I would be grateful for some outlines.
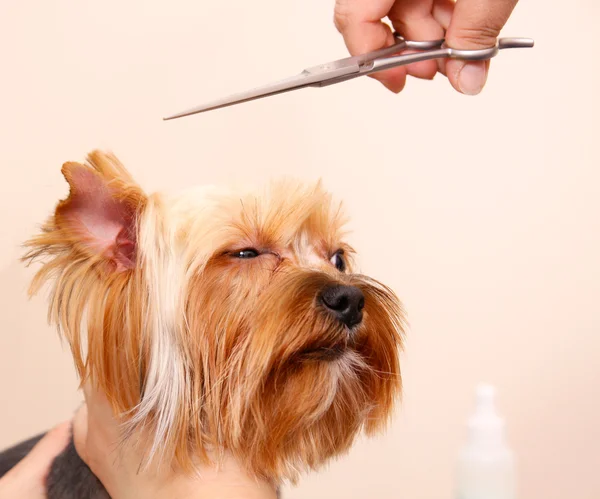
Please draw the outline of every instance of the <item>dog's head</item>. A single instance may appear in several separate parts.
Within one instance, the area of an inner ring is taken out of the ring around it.
[[[259,193],[236,193],[210,188],[192,189],[176,196],[145,195],[114,156],[97,152],[90,154],[87,164],[67,163],[62,168],[71,190],[67,200],[61,201],[39,235],[30,240],[27,259],[45,258],[32,286],[32,293],[47,279],[54,281],[49,314],[70,343],[79,375],[100,387],[125,421],[127,433],[144,432],[149,438],[148,456],[171,460],[185,467],[224,451],[231,454],[252,472],[272,480],[295,479],[298,472],[318,466],[331,457],[346,451],[362,428],[371,433],[385,423],[401,387],[399,360],[403,319],[399,301],[387,287],[353,270],[352,250],[343,240],[341,212],[320,185],[307,187],[288,182],[275,183]]]

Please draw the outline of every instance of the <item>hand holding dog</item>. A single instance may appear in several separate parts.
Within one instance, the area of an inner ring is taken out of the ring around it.
[[[0,499],[46,499],[45,481],[52,462],[57,455],[62,452],[67,445],[70,434],[70,422],[65,422],[51,430],[36,445],[29,454],[5,475],[0,480]]]
[[[518,0],[336,0],[335,13],[335,23],[352,55],[358,55],[393,44],[393,35],[388,26],[380,21],[386,17],[390,20],[394,28],[406,38],[416,40],[432,40],[444,38],[449,46],[458,49],[479,49],[493,46],[501,30],[509,18]],[[490,61],[467,62],[456,60],[433,60],[396,68],[372,75],[390,90],[397,93],[403,89],[408,75],[431,80],[438,71],[447,76],[453,87],[463,94],[474,95],[479,93],[485,85]]]

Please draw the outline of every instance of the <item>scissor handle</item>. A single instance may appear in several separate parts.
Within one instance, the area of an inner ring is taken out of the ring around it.
[[[407,40],[401,35],[397,32],[394,32],[394,38],[397,43],[393,46],[398,48],[400,50],[416,50],[421,51],[437,49],[442,47],[444,43],[445,39],[431,40],[422,41],[412,40]]]
[[[481,49],[454,49],[449,47],[444,43],[442,46],[450,51],[448,58],[467,60],[486,60],[496,56],[501,49],[514,48],[530,48],[534,46],[534,40],[527,38],[500,38],[493,47]]]
[[[498,50],[508,48],[530,48],[534,46],[534,40],[530,38],[516,37],[502,38],[498,39],[496,45],[492,47],[481,49],[451,49],[454,58],[472,58],[476,59],[489,58],[492,53],[495,55]],[[407,40],[397,32],[393,32],[396,42],[394,46],[399,50],[414,50],[423,51],[432,50],[440,48],[449,48],[443,39],[422,41],[412,40]]]
[[[338,60],[328,64],[328,66],[333,64],[338,67],[359,64],[359,65],[371,63],[379,59],[397,55],[406,50],[415,50],[422,51],[429,50],[441,47],[444,41],[443,39],[426,41],[417,41],[407,40],[397,33],[394,33],[395,44],[363,54]],[[307,68],[309,72],[322,70],[322,65],[311,68]]]
[[[486,60],[496,56],[501,49],[512,48],[530,48],[534,46],[534,40],[527,38],[500,38],[493,47],[482,49],[454,49],[446,46],[443,40],[438,46],[436,40],[434,46],[431,50],[426,49],[416,53],[406,54],[399,55],[387,58],[374,60],[369,66],[361,69],[361,74],[370,74],[395,67],[423,61],[442,58],[446,58],[468,60]],[[407,49],[412,48],[416,48],[415,43],[430,43],[428,42],[416,42],[403,40]],[[401,37],[397,36],[399,43],[403,43]]]

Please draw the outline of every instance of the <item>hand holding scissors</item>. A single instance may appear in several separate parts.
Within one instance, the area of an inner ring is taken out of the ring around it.
[[[381,21],[386,18],[404,38],[412,40],[432,40],[445,38],[447,45],[456,49],[479,49],[493,46],[516,5],[518,0],[336,0],[335,11],[335,24],[342,35],[351,55],[358,55],[391,45],[393,41],[392,29]],[[486,81],[489,62],[470,62],[440,59],[436,61],[423,62],[374,74],[373,77],[395,92],[402,91],[408,76],[431,79],[438,71],[446,75],[454,88],[463,94],[474,95],[481,91]]]
[[[344,35],[348,47],[353,56],[308,68],[297,75],[268,85],[252,89],[168,116],[166,120],[183,117],[308,87],[323,87],[371,74],[393,91],[398,92],[403,88],[407,74],[423,78],[432,78],[438,70],[447,75],[454,87],[465,94],[477,94],[484,85],[490,60],[503,49],[533,47],[533,40],[526,38],[496,38],[518,0],[457,0],[456,5],[454,0],[336,0],[336,25]],[[392,33],[389,27],[380,20],[387,15],[396,28],[415,33],[415,39],[406,38],[398,32]],[[423,38],[424,33],[437,33],[439,38]],[[374,44],[378,49],[367,52],[363,49]],[[469,28],[474,24],[478,29]]]
[[[425,41],[407,40],[395,33],[395,42],[392,46],[369,53],[329,62],[305,69],[296,76],[210,102],[175,114],[164,119],[169,120],[222,108],[295,90],[311,87],[318,88],[340,83],[362,76],[374,74],[390,69],[426,61],[441,59],[455,59],[465,61],[486,61],[498,54],[500,50],[510,48],[525,48],[533,46],[533,40],[526,38],[500,38],[493,46],[481,49],[467,50],[454,49],[447,46],[444,39]]]

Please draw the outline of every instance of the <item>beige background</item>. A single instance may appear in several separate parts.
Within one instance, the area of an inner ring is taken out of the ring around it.
[[[411,324],[404,361],[405,399],[389,432],[375,440],[359,443],[349,455],[302,482],[287,498],[362,498],[451,499],[456,455],[462,441],[475,385],[481,380],[496,384],[512,447],[519,457],[520,499],[598,499],[600,495],[600,225],[599,80],[597,23],[600,9],[594,0],[562,2],[522,1],[503,34],[535,37],[535,50],[504,53],[493,62],[489,83],[483,95],[473,99],[455,93],[442,76],[433,82],[411,81],[403,94],[395,97],[367,78],[321,90],[308,90],[165,124],[160,117],[206,100],[292,74],[304,67],[345,55],[344,45],[332,26],[332,3],[319,0],[206,1],[0,1],[0,110],[1,219],[0,270],[0,424],[0,446],[5,446],[68,417],[80,400],[70,358],[45,320],[45,299],[26,300],[25,291],[30,273],[18,264],[19,244],[31,234],[66,188],[58,170],[64,160],[79,160],[93,147],[113,149],[148,190],[230,179],[265,179],[279,172],[309,178],[323,177],[328,187],[345,200],[354,218],[354,244],[361,250],[363,270],[389,283],[404,300]]]

